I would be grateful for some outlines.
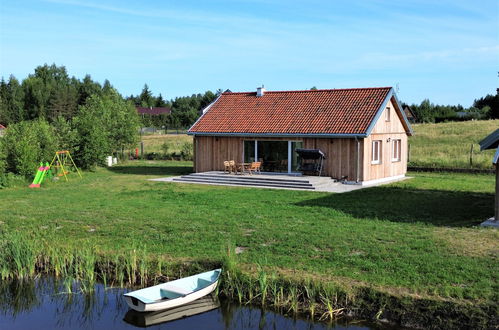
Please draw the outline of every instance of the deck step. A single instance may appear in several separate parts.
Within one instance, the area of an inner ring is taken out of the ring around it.
[[[179,178],[175,178],[172,180],[176,182],[195,183],[215,184],[228,185],[248,186],[255,187],[268,187],[281,188],[304,189],[313,190],[316,188],[306,180],[300,180],[272,179],[248,177],[239,177],[219,175],[206,175],[192,174],[190,175],[186,175]]]
[[[238,175],[216,174],[211,174],[194,173],[187,175],[190,177],[208,178],[225,179],[233,179],[249,181],[263,181],[267,182],[288,183],[309,183],[309,180],[303,179],[298,179],[276,178],[262,177],[257,174],[251,176],[245,175],[246,176]]]

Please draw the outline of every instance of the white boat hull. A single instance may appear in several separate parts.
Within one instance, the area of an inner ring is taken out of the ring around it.
[[[173,299],[163,300],[157,302],[151,303],[145,303],[137,299],[132,299],[132,297],[126,296],[125,297],[127,303],[130,308],[139,312],[146,312],[159,311],[174,308],[194,301],[207,295],[211,293],[216,289],[218,283],[218,279],[217,281],[204,288],[181,297]],[[136,304],[133,303],[136,302]]]

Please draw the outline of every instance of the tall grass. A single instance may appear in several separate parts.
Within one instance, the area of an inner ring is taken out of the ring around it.
[[[480,151],[479,142],[493,131],[499,127],[499,120],[485,120],[483,121],[455,122],[432,124],[419,124],[413,125],[415,135],[409,138],[410,150],[410,157],[409,166],[439,167],[444,168],[467,168],[488,169],[492,168],[492,162],[493,150],[485,151]]]
[[[42,245],[29,244],[30,240],[15,231],[0,237],[0,256],[2,280],[9,279],[21,280],[32,279],[40,273],[49,274],[63,278],[63,287],[66,293],[72,293],[76,289],[89,294],[90,300],[97,280],[113,286],[146,286],[167,280],[171,277],[181,277],[218,267],[223,267],[222,277],[216,293],[244,304],[251,304],[273,309],[291,315],[303,314],[314,320],[331,321],[356,311],[363,317],[380,318],[384,310],[391,310],[392,317],[398,321],[405,315],[409,315],[414,324],[430,324],[434,319],[425,315],[428,309],[429,300],[406,299],[402,302],[392,296],[369,287],[348,288],[335,285],[317,278],[296,279],[291,276],[280,275],[259,265],[257,270],[239,262],[235,254],[233,245],[229,244],[222,262],[207,261],[203,264],[195,262],[173,264],[160,259],[147,257],[145,249],[137,249],[116,253],[111,257],[99,254],[95,247],[85,246],[78,249],[55,248],[48,244]],[[472,319],[479,324],[488,324],[481,313],[482,305],[475,308],[458,304],[431,302],[434,314],[451,313],[448,315],[460,315],[456,322]]]

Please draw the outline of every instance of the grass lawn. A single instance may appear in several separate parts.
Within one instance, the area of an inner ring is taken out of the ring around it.
[[[470,156],[471,144],[474,144],[473,157],[473,168],[488,169],[492,168],[491,160],[494,154],[494,150],[489,150],[481,152],[478,143],[480,141],[499,127],[499,120],[484,120],[480,121],[455,122],[432,124],[413,124],[415,135],[409,138],[409,142],[411,149],[409,166],[419,166],[461,168],[470,168]]]
[[[474,227],[493,214],[494,176],[438,173],[413,173],[414,179],[393,184],[340,194],[153,182],[145,179],[191,172],[191,162],[150,161],[129,163],[109,169],[100,169],[92,173],[85,173],[82,181],[72,177],[70,182],[45,183],[41,189],[18,187],[0,190],[0,233],[21,231],[51,245],[71,246],[96,245],[101,252],[111,254],[116,250],[144,249],[151,254],[163,255],[172,260],[221,260],[228,244],[248,248],[237,258],[242,264],[263,266],[298,277],[315,276],[324,280],[346,284],[365,283],[385,292],[446,299],[451,298],[480,302],[497,300],[497,272],[499,268],[497,241],[499,237],[497,230]]]

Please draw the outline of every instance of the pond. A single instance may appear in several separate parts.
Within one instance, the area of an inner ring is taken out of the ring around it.
[[[220,301],[210,296],[185,306],[163,312],[147,313],[140,313],[130,310],[122,296],[128,289],[118,288],[106,288],[100,284],[96,284],[94,292],[83,294],[76,285],[50,278],[40,278],[33,281],[4,281],[0,282],[0,329],[115,329],[131,329],[139,327],[147,327],[153,329],[347,329],[351,330],[364,329],[380,329],[380,325],[352,324],[333,324],[313,322],[303,318],[292,318],[254,307],[237,305],[224,300]],[[72,289],[73,293],[68,293],[68,287]]]

